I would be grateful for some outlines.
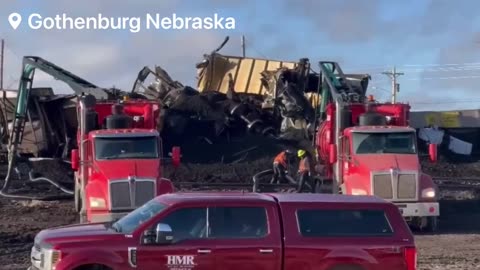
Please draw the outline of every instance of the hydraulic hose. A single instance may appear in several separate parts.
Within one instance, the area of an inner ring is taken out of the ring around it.
[[[253,192],[258,192],[260,184],[260,178],[269,175],[273,175],[273,170],[271,169],[267,169],[269,170],[265,170],[258,173],[253,176]],[[289,175],[285,175],[285,178],[288,180],[289,184],[295,185],[296,186],[298,185],[297,181],[290,176]]]
[[[273,170],[271,169],[268,170],[262,171],[258,173],[253,176],[253,192],[258,192],[260,183],[260,179],[258,178],[273,174]]]
[[[8,189],[10,185],[11,177],[12,170],[15,170],[19,175],[20,173],[17,168],[13,168],[13,162],[9,162],[8,167],[7,174],[5,178],[5,182],[0,192],[0,196],[2,196],[10,199],[23,200],[32,200],[49,201],[54,200],[69,199],[73,197],[74,192],[62,186],[58,183],[48,178],[44,177],[40,177],[34,178],[32,169],[29,172],[29,182],[39,182],[43,181],[49,183],[57,188],[67,195],[61,195],[39,196],[19,195],[13,194],[8,194]],[[69,161],[61,160],[64,162],[68,162]]]
[[[17,147],[22,138],[21,137],[25,119],[28,114],[28,102],[32,85],[35,67],[36,68],[44,64],[45,68],[40,67],[43,71],[50,70],[60,70],[62,69],[40,58],[24,57],[23,64],[23,71],[18,93],[17,98],[17,103],[15,107],[15,117],[12,124],[12,130],[9,137],[8,150],[8,166],[4,184],[0,192],[0,196],[12,199],[27,200],[55,200],[72,197],[73,192],[63,187],[54,181],[45,177],[33,178],[33,174],[30,169],[29,176],[29,181],[32,182],[45,181],[53,185],[58,188],[63,192],[68,194],[65,196],[48,196],[38,197],[34,196],[7,194],[11,183],[11,175],[17,160]],[[72,80],[66,82],[75,90],[78,85],[72,84]],[[69,78],[76,80],[78,79],[72,74]],[[14,169],[19,173],[17,168]],[[65,75],[66,73],[61,74]]]

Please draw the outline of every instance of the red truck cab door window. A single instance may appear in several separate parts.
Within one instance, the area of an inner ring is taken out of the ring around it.
[[[206,270],[215,269],[215,260],[214,247],[213,242],[206,238],[207,234],[207,208],[203,207],[193,207],[189,208],[183,208],[175,210],[158,222],[171,226],[173,234],[173,243],[162,245],[139,245],[137,253],[137,269],[156,270]]]
[[[215,252],[217,269],[242,270],[248,269],[263,270],[276,270],[281,269],[282,248],[280,227],[278,222],[279,220],[274,207],[242,206],[224,206],[209,208],[209,238],[215,242],[216,249]]]

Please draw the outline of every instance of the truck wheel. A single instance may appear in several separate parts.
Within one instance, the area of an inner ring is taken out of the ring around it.
[[[425,228],[426,231],[432,233],[437,232],[438,230],[438,217],[434,216],[435,217],[427,217],[427,224]]]

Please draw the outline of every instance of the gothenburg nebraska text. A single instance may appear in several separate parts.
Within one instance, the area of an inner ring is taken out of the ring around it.
[[[146,14],[143,21],[141,17],[110,17],[99,14],[97,16],[85,17],[71,17],[66,14],[57,15],[54,17],[43,17],[39,14],[30,14],[28,21],[29,27],[34,30],[42,29],[47,30],[128,30],[133,33],[137,33],[141,31],[143,26],[148,30],[152,29],[156,30],[183,29],[205,30],[216,29],[235,29],[236,25],[234,17],[225,17],[219,16],[216,12],[213,16],[199,17],[186,17],[178,16],[174,13],[169,16],[162,16],[159,14]]]

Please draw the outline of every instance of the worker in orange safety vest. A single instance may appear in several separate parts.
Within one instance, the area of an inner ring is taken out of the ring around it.
[[[312,170],[313,163],[309,153],[306,151],[302,149],[301,149],[297,151],[297,155],[300,159],[298,171],[299,180],[298,181],[298,190],[296,191],[302,191],[305,184],[306,183],[310,183],[310,178]]]
[[[288,169],[288,161],[290,157],[291,157],[293,153],[289,150],[288,149],[281,152],[274,158],[273,165],[273,177],[271,181],[272,184],[275,183],[279,184],[281,181],[286,182],[288,182],[286,178],[286,173]]]

